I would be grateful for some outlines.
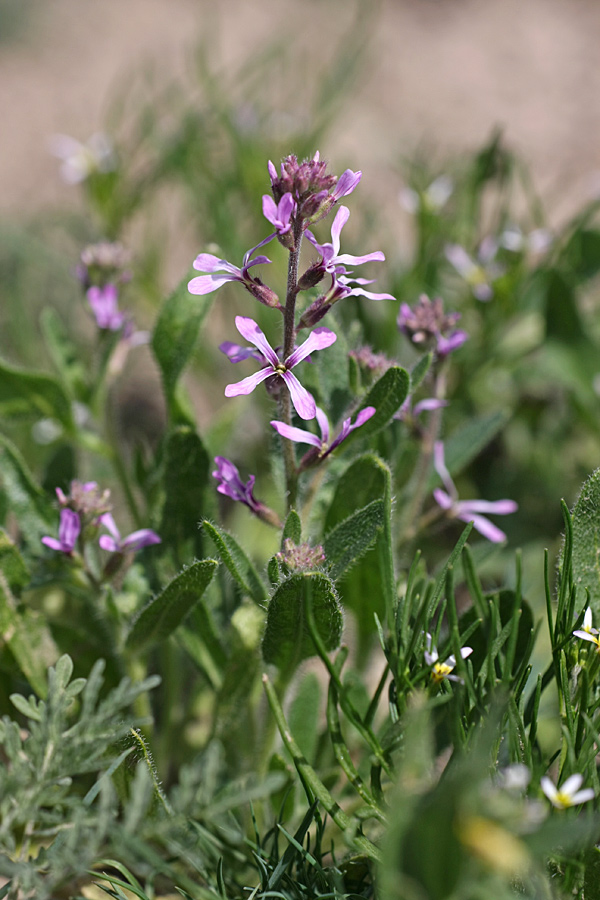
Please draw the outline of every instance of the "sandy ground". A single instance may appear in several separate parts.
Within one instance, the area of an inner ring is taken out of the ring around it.
[[[588,197],[600,176],[600,3],[591,0],[384,0],[372,4],[377,20],[370,65],[328,147],[322,149],[328,157],[376,173],[425,140],[429,145],[454,151],[478,146],[497,124],[503,126],[508,142],[532,164],[537,185],[551,204]],[[120,0],[31,0],[30,22],[20,38],[0,45],[0,213],[26,214],[65,197],[55,162],[47,152],[47,136],[58,131],[83,139],[102,126],[107,95],[117,82],[144,62],[153,61],[165,76],[181,73],[199,34],[209,32],[226,67],[264,44],[272,34],[290,35],[289,41],[300,41],[318,58],[344,26],[355,4],[341,0]]]

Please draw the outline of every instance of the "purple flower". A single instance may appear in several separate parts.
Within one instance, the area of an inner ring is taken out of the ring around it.
[[[433,493],[436,502],[450,517],[457,518],[465,522],[473,522],[474,528],[490,541],[500,543],[506,540],[506,535],[490,521],[479,513],[489,513],[503,515],[514,513],[518,508],[517,502],[510,500],[487,501],[483,500],[460,501],[453,481],[445,464],[443,442],[437,441],[434,447],[434,465],[448,492],[436,487]]]
[[[108,283],[102,287],[96,286],[92,286],[87,290],[86,294],[96,321],[98,328],[105,330],[116,331],[120,330],[123,325],[125,320],[125,316],[118,308],[118,291],[116,286],[112,283]]]
[[[160,543],[161,539],[156,533],[148,529],[142,529],[134,532],[122,539],[118,529],[111,514],[107,513],[99,517],[99,523],[105,527],[110,533],[110,535],[102,535],[99,539],[99,544],[101,548],[109,552],[117,553],[134,552],[151,545]]]
[[[350,296],[363,296],[369,299],[376,300],[388,299],[395,300],[392,294],[384,293],[375,293],[364,289],[362,285],[374,283],[375,279],[356,278],[343,275],[338,275],[335,279],[334,285],[332,286],[334,298],[331,302],[335,302],[340,299]]]
[[[217,488],[218,492],[235,500],[243,503],[250,508],[252,512],[257,513],[261,505],[254,496],[253,491],[256,476],[250,475],[246,484],[242,483],[237,467],[225,457],[218,456],[214,458],[217,468],[211,475],[219,481]]]
[[[199,271],[209,273],[195,277],[188,284],[188,291],[193,294],[203,295],[213,292],[229,281],[239,282],[249,288],[257,282],[247,273],[249,269],[258,264],[264,264],[272,262],[265,256],[259,256],[251,261],[250,256],[265,242],[262,242],[245,253],[241,269],[225,260],[208,253],[202,253],[197,256],[193,264],[194,268]],[[272,235],[266,240],[271,240]]]
[[[74,549],[81,529],[81,525],[79,515],[71,509],[63,508],[60,513],[59,537],[58,539],[46,536],[41,538],[42,543],[54,550],[71,555]]]
[[[292,195],[289,191],[283,195],[277,205],[270,195],[263,195],[262,202],[262,207],[264,216],[275,228],[277,234],[282,235],[287,233],[291,227],[290,217],[296,212],[297,205]]]
[[[418,349],[434,348],[439,357],[444,357],[462,345],[468,339],[468,334],[460,329],[454,329],[454,325],[460,318],[460,313],[456,312],[445,314],[441,298],[430,299],[426,294],[422,294],[413,309],[406,303],[402,303],[397,319],[398,328]]]
[[[334,275],[347,275],[346,264],[353,265],[360,265],[370,261],[382,261],[386,259],[382,251],[377,251],[361,256],[355,256],[348,254],[340,254],[340,232],[348,220],[350,212],[347,207],[341,205],[332,223],[331,232],[332,242],[320,245],[312,233],[308,228],[305,232],[307,238],[317,250],[322,258],[322,264],[325,272]]]
[[[321,438],[305,430],[290,426],[285,423],[271,420],[271,424],[279,435],[297,443],[309,444],[317,450],[316,455],[313,451],[306,455],[311,457],[304,462],[304,467],[327,456],[348,437],[350,433],[361,426],[376,413],[375,407],[366,407],[358,413],[355,422],[351,425],[351,416],[344,420],[339,433],[335,439],[330,443],[330,430],[327,418],[322,409],[316,407],[316,417],[321,433]]]
[[[217,468],[211,475],[218,481],[217,491],[235,501],[242,502],[256,515],[265,522],[276,527],[280,527],[281,523],[276,513],[254,497],[253,490],[255,482],[255,475],[250,475],[245,485],[241,479],[237,467],[225,457],[219,456],[214,458]]]
[[[403,403],[399,410],[394,414],[393,418],[410,423],[414,422],[422,412],[435,410],[449,405],[447,400],[432,398],[425,398],[417,402],[413,407],[412,402],[412,397],[410,394]]]
[[[258,349],[267,365],[254,374],[236,383],[228,385],[225,389],[225,396],[230,397],[249,394],[262,382],[271,376],[281,376],[290,391],[292,402],[299,416],[305,420],[314,418],[316,414],[316,405],[313,398],[290,370],[316,350],[326,348],[335,342],[336,336],[331,330],[322,327],[315,329],[304,343],[295,349],[285,361],[281,362],[262,331],[252,318],[237,316],[235,320],[236,326],[241,335]]]

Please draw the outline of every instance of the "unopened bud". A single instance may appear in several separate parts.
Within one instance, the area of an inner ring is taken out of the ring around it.
[[[321,261],[310,266],[301,276],[298,281],[298,289],[302,291],[309,289],[317,285],[323,278],[325,274],[325,267]]]
[[[278,296],[273,290],[256,278],[245,282],[245,286],[255,299],[267,306],[273,308],[282,309]]]
[[[326,295],[321,295],[305,310],[298,324],[298,329],[314,327],[326,314],[330,309],[332,305],[328,300]]]

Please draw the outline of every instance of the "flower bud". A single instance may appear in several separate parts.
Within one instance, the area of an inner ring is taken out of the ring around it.
[[[245,284],[246,289],[250,292],[255,299],[269,307],[278,309],[282,309],[278,296],[273,290],[256,278],[248,280]]]
[[[317,285],[323,278],[325,274],[325,268],[322,262],[323,261],[312,264],[301,276],[298,282],[298,289],[302,291],[309,289]]]

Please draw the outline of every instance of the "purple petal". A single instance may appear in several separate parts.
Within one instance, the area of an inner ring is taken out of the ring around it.
[[[501,515],[511,514],[518,510],[518,504],[512,500],[487,501],[483,500],[469,500],[465,501],[461,501],[459,505],[465,512],[490,513]]]
[[[374,251],[374,252],[361,256],[356,256],[349,254],[341,254],[335,257],[336,264],[360,265],[370,261],[385,261],[385,256],[382,251]]]
[[[71,551],[74,547],[80,532],[81,526],[79,515],[71,509],[65,508],[60,512],[59,540],[63,547]]]
[[[124,314],[118,310],[118,294],[117,287],[113,284],[109,283],[103,287],[93,286],[88,289],[87,296],[89,302],[96,321],[97,326],[101,329],[116,331],[122,327],[124,320]]]
[[[329,445],[330,433],[329,423],[326,415],[323,410],[317,407],[316,412],[316,417],[321,433],[321,438],[323,444]]]
[[[312,332],[304,343],[295,349],[285,362],[286,367],[290,369],[294,367],[313,352],[331,346],[337,339],[336,333],[325,327],[318,327]],[[309,418],[313,418],[315,413]]]
[[[433,492],[433,496],[438,504],[442,509],[447,510],[452,508],[454,502],[450,496],[446,492],[439,488],[435,488]]]
[[[434,466],[449,494],[456,498],[457,494],[453,481],[445,464],[445,459],[444,446],[442,441],[436,441],[434,447]]]
[[[341,231],[348,220],[350,213],[349,209],[345,206],[341,206],[338,211],[332,224],[331,231],[333,249],[336,257],[338,255],[340,247],[340,237]]]
[[[444,251],[447,259],[459,273],[462,277],[467,278],[477,268],[475,263],[467,253],[462,246],[455,244],[451,244],[446,246]]]
[[[339,178],[337,183],[331,195],[334,200],[336,201],[349,194],[354,191],[361,179],[362,175],[361,171],[354,172],[350,169],[347,169]]]
[[[273,163],[269,159],[268,164],[268,170],[271,183],[272,187],[278,179],[277,171]]]
[[[275,368],[280,364],[279,358],[267,340],[264,334],[255,321],[248,317],[236,316],[235,321],[236,326],[240,334],[248,341],[256,346],[258,350],[262,353],[265,359]]]
[[[281,436],[298,443],[308,444],[314,446],[320,450],[323,442],[315,435],[305,430],[291,426],[279,421],[271,421],[270,423],[277,432]]]
[[[101,515],[98,521],[102,526],[106,527],[113,537],[118,544],[121,540],[121,536],[112,516],[110,513],[106,513]]]
[[[193,263],[193,267],[197,270],[202,272],[213,273],[219,271],[224,271],[228,273],[232,276],[241,276],[241,270],[226,260],[217,257],[211,254],[201,253],[196,258]]]
[[[57,551],[61,552],[65,552],[65,549],[60,541],[55,538],[49,537],[42,537],[41,542],[50,548]]]
[[[142,529],[134,532],[127,536],[121,543],[121,548],[123,551],[128,550],[138,550],[156,544],[161,543],[161,539],[156,533],[149,529]]]
[[[505,533],[498,528],[484,516],[460,512],[457,512],[457,517],[465,522],[473,522],[473,527],[487,539],[494,543],[501,543],[505,541],[506,537]]]
[[[449,405],[449,401],[432,398],[427,398],[418,402],[413,409],[413,416],[417,416],[424,411],[430,411],[447,406]]]
[[[486,283],[483,283],[472,286],[472,291],[475,297],[482,302],[487,302],[491,300],[493,296],[493,291],[490,285]]]
[[[120,548],[118,543],[114,539],[108,535],[102,535],[99,539],[99,544],[102,549],[108,552],[119,552]]]
[[[229,341],[224,341],[219,346],[220,351],[226,355],[232,363],[237,363],[245,360],[249,358],[257,359],[260,362],[264,361],[261,355],[254,349],[242,346]]]
[[[277,225],[278,217],[278,211],[277,206],[273,198],[269,195],[263,195],[262,200],[262,211],[266,219],[274,225]]]
[[[216,290],[226,283],[232,281],[243,281],[242,277],[228,274],[216,274],[212,275],[203,275],[195,277],[188,282],[188,291],[193,294],[200,295],[205,295]]]
[[[462,330],[457,330],[448,337],[439,336],[438,338],[436,348],[438,356],[445,356],[462,345],[468,338],[468,333]]]
[[[294,374],[287,370],[282,376],[290,392],[292,402],[300,418],[307,420],[313,419],[316,415],[316,404],[314,399],[310,393],[302,386]]]
[[[226,397],[232,397],[250,394],[256,387],[270,376],[275,374],[272,367],[268,366],[249,376],[238,382],[227,385],[224,392]]]

